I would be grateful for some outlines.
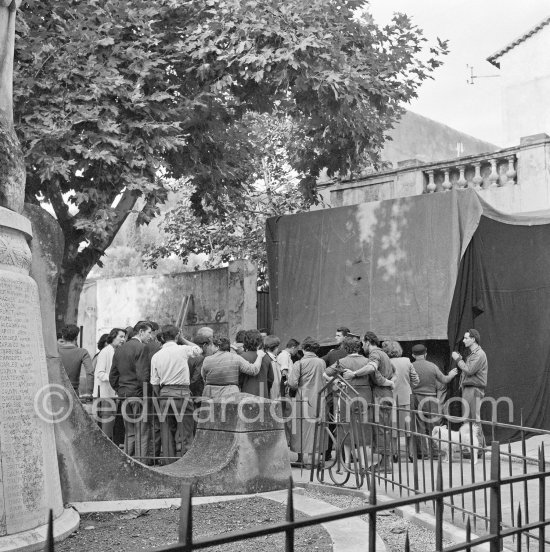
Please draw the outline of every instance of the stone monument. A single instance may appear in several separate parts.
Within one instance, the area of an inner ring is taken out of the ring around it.
[[[16,10],[21,0],[0,0],[0,552],[20,550],[41,550],[46,537],[46,526],[51,508],[56,519],[54,535],[60,538],[78,527],[79,517],[73,510],[64,510],[62,499],[54,433],[52,405],[50,393],[56,391],[49,385],[43,337],[37,284],[29,275],[31,256],[29,245],[31,238],[31,224],[21,213],[24,201],[25,171],[23,155],[13,127],[12,92],[13,56]]]

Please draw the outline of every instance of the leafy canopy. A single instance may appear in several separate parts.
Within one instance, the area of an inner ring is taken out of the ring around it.
[[[23,3],[17,30],[14,95],[15,123],[27,158],[27,200],[45,199],[51,203],[67,240],[64,270],[81,270],[85,275],[105,251],[138,197],[145,199],[140,220],[148,222],[166,196],[165,177],[183,178],[192,191],[187,202],[202,222],[223,213],[223,203],[244,204],[258,170],[257,135],[249,128],[252,114],[267,114],[292,123],[292,138],[286,146],[285,162],[294,172],[307,201],[313,200],[316,179],[325,167],[329,174],[346,173],[366,161],[376,163],[386,132],[400,116],[404,103],[414,96],[419,85],[439,65],[447,47],[443,42],[430,50],[426,60],[421,55],[424,37],[405,15],[397,15],[391,24],[380,29],[366,16],[358,15],[365,4],[357,0],[155,0],[30,0]]]
[[[247,189],[245,196],[237,201],[226,194],[214,205],[205,205],[200,217],[193,211],[190,200],[192,188],[185,183],[177,182],[166,183],[174,190],[179,190],[177,205],[162,215],[157,233],[157,241],[140,250],[145,253],[146,264],[150,267],[155,267],[165,259],[176,257],[191,264],[196,255],[207,254],[204,267],[211,268],[235,259],[249,259],[258,266],[259,285],[267,285],[267,264],[265,242],[265,222],[268,217],[305,211],[311,207],[311,201],[304,198],[298,187],[300,176],[291,168],[288,158],[288,146],[293,138],[293,125],[289,119],[264,115],[247,116],[246,121],[255,150],[252,160],[250,181],[244,183]]]

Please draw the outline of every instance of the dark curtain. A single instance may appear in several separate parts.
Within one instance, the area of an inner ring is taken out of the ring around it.
[[[446,193],[429,194],[320,210],[268,219],[266,226],[266,241],[269,275],[272,321],[271,330],[284,342],[292,337],[300,340],[308,335],[316,337],[323,346],[333,344],[335,327],[343,324],[358,334],[372,329],[381,338],[390,338],[402,341],[447,339],[448,315],[461,256],[475,231],[482,212],[480,201],[474,190],[456,190]]]
[[[497,409],[497,421],[545,429],[550,429],[550,303],[550,223],[531,226],[504,223],[482,216],[478,228],[461,261],[449,317],[449,341],[451,350],[459,350],[464,332],[473,327],[481,333],[481,345],[487,354],[489,365],[487,396],[499,401]],[[518,434],[508,430],[498,430],[494,437],[501,441],[518,438]],[[482,410],[482,419],[490,420],[494,409],[486,404]],[[512,407],[510,413],[505,400],[509,400]]]

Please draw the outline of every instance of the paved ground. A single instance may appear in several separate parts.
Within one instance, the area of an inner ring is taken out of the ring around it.
[[[421,493],[435,490],[437,467],[437,461],[419,460],[417,464],[417,482],[415,487],[414,465],[406,461],[393,465],[393,472],[384,477],[377,478],[377,491],[391,498],[405,497],[414,494],[415,488]],[[539,505],[540,479],[501,486],[502,502],[502,518],[504,526],[515,526],[517,521],[517,510],[521,507],[523,524],[539,520]],[[486,490],[457,497],[446,502],[445,515],[446,520],[459,526],[464,526],[468,513],[476,512],[477,516],[471,516],[472,529],[478,534],[482,534],[488,530],[487,520],[489,516],[490,491]],[[451,488],[490,479],[491,459],[489,453],[475,465],[472,460],[461,459],[457,452],[450,463],[442,463],[443,489]],[[534,437],[526,441],[527,456],[533,461],[524,463],[508,456],[508,444],[501,446],[501,477],[504,478],[525,473],[534,473],[538,470],[536,462],[540,445],[544,442],[546,463],[546,470],[550,470],[550,437]],[[293,468],[293,475],[297,484],[310,481],[310,471]],[[550,516],[550,478],[545,479],[545,517]],[[510,445],[512,455],[521,455],[521,442]],[[326,470],[321,478],[314,474],[313,483],[322,478],[324,483],[332,484]],[[420,508],[425,512],[433,513],[433,504],[427,503]],[[357,488],[353,476],[344,486],[351,488]],[[360,488],[367,491],[366,481]],[[550,540],[546,546],[550,550]],[[531,546],[531,550],[536,550],[536,546]]]

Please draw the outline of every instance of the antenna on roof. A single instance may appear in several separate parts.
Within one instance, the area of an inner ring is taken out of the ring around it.
[[[500,74],[484,75],[474,75],[474,67],[467,64],[466,66],[470,71],[470,75],[466,82],[469,84],[474,84],[474,79],[485,78],[491,78],[498,77],[502,76]]]

